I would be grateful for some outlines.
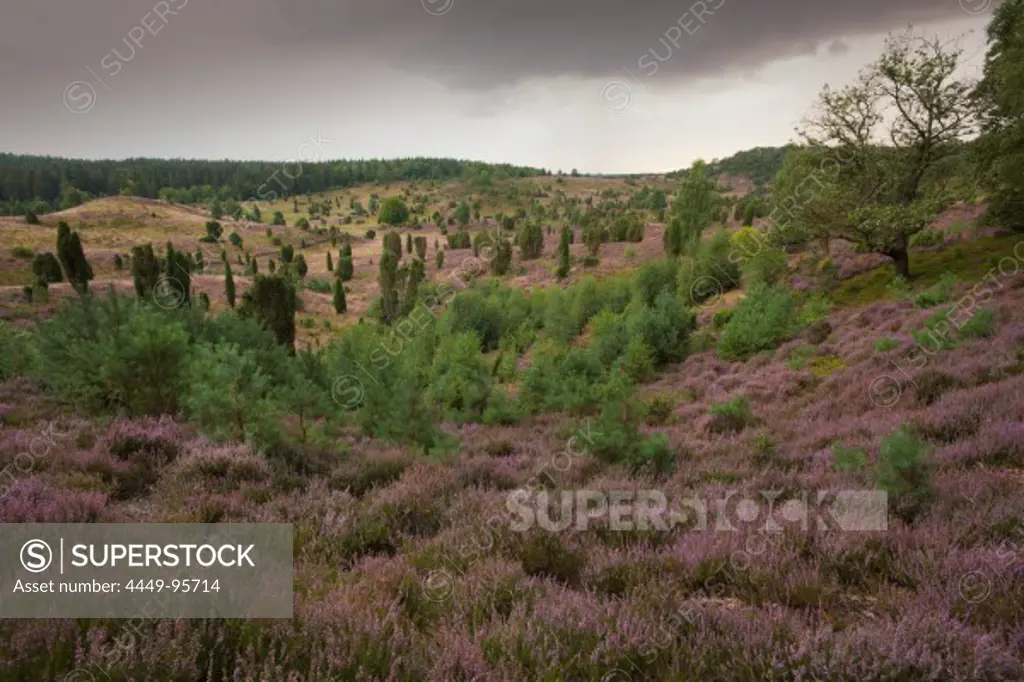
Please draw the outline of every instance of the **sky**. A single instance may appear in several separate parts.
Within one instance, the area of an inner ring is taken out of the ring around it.
[[[587,173],[667,172],[756,146],[786,144],[826,83],[841,87],[880,54],[886,35],[914,26],[916,31],[958,41],[965,54],[964,76],[977,76],[984,56],[985,29],[997,0],[418,0],[0,0],[0,151],[85,158],[151,157],[286,160],[428,156],[464,158]]]

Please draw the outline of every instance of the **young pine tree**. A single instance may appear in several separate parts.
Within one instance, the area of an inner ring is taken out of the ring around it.
[[[160,265],[151,244],[133,247],[131,261],[131,271],[136,294],[141,299],[146,299],[150,297],[159,280],[160,274]]]
[[[326,261],[326,267],[329,272],[333,272],[334,269],[333,264],[331,252],[327,250]]]

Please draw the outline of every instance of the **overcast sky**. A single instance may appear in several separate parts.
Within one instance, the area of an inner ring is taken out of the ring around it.
[[[995,0],[653,0],[90,0],[0,0],[0,151],[96,158],[139,156],[260,159],[327,158],[430,156],[469,158],[585,172],[665,172],[750,147],[786,143],[823,84],[843,85],[878,54],[887,33],[914,26],[949,39],[961,35],[972,73],[983,60],[984,32]]]

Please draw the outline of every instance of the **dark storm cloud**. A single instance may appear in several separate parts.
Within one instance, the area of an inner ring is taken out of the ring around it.
[[[264,36],[277,42],[332,46],[351,55],[414,71],[425,72],[454,84],[476,87],[499,85],[534,76],[607,77],[622,73],[622,67],[649,75],[711,76],[777,59],[815,52],[821,43],[842,44],[841,40],[862,34],[899,29],[907,24],[968,17],[958,0],[609,0],[382,0],[357,4],[327,0],[275,0],[280,17]]]
[[[907,23],[969,17],[958,0],[490,0],[170,0],[94,0],[72,4],[62,0],[6,0],[0,30],[0,44],[11,57],[0,69],[8,88],[12,77],[45,76],[80,63],[91,63],[119,44],[124,54],[126,34],[146,22],[165,25],[162,34],[144,35],[145,46],[161,44],[145,56],[152,62],[189,64],[200,81],[207,70],[238,68],[275,59],[311,57],[337,64],[338,73],[377,65],[427,75],[457,87],[486,88],[537,76],[621,77],[623,67],[640,74],[674,77],[714,76],[763,64],[773,59],[806,54],[856,35],[898,29]],[[154,23],[153,8],[170,4],[178,13]]]

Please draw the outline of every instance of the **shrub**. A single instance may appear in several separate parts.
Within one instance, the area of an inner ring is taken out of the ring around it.
[[[664,478],[670,476],[675,472],[678,460],[669,445],[668,436],[664,434],[659,434],[642,440],[636,452],[630,459],[630,466],[632,474],[646,473],[658,478]]]
[[[229,343],[216,346],[201,344],[194,348],[187,376],[187,391],[182,401],[185,414],[209,437],[219,440],[241,440],[265,447],[277,442],[275,405],[268,400],[273,381],[260,367],[254,354]]]
[[[468,231],[460,230],[453,234],[447,235],[448,248],[455,250],[466,249],[472,248],[472,240]]]
[[[16,246],[11,249],[12,256],[16,258],[23,259],[29,259],[33,257],[34,253],[32,249],[27,247],[21,246]]]
[[[63,281],[63,273],[59,262],[55,256],[48,252],[35,255],[32,262],[32,270],[36,277],[38,283],[46,285]]]
[[[900,345],[899,341],[890,337],[881,337],[874,345],[875,352],[885,353],[899,346]]]
[[[835,469],[841,472],[858,473],[865,470],[868,463],[867,454],[865,450],[861,448],[851,447],[845,447],[841,443],[837,443],[832,449],[833,460]]]
[[[926,247],[939,246],[945,242],[945,237],[943,233],[937,230],[925,229],[912,236],[909,243],[913,247]]]
[[[723,434],[738,433],[754,423],[756,419],[750,407],[748,399],[744,396],[739,396],[728,402],[713,404],[710,409],[711,418],[708,427],[712,433]]]
[[[522,260],[532,260],[540,257],[543,251],[544,237],[542,226],[538,223],[527,223],[520,232],[518,242],[520,249]]]
[[[365,233],[365,238],[371,240],[375,239],[376,235],[376,231],[371,229],[368,229]]]
[[[955,275],[949,272],[945,272],[941,277],[939,282],[916,296],[914,300],[915,304],[919,307],[925,308],[943,304],[949,300],[953,289],[958,281]]]
[[[230,243],[237,248],[242,248],[243,244],[243,240],[237,232],[232,232],[229,238]]]
[[[727,360],[745,360],[755,353],[773,349],[781,342],[791,337],[797,328],[797,312],[792,296],[788,291],[757,283],[751,287],[747,296],[735,309],[732,317],[721,333],[718,349],[719,356]]]
[[[591,347],[595,350],[604,365],[608,368],[622,354],[629,342],[629,331],[626,325],[625,315],[615,313],[605,307],[591,320],[590,331]]]
[[[654,397],[651,401],[646,404],[646,423],[650,426],[663,426],[669,421],[675,409],[675,402],[669,394],[662,394]]]
[[[979,338],[992,338],[995,334],[995,314],[993,310],[988,308],[983,308],[976,311],[966,323],[958,329],[958,338],[966,339]]]
[[[583,268],[592,268],[597,267],[600,263],[599,259],[595,256],[591,255],[585,255],[582,261]]]
[[[291,352],[294,352],[296,300],[296,291],[293,285],[281,276],[265,276],[259,275],[248,290],[244,293],[240,312],[241,316],[258,318],[273,333],[278,342]]]
[[[388,197],[380,204],[378,217],[379,223],[396,226],[404,224],[409,219],[409,209],[403,200],[398,197]]]
[[[880,452],[879,467],[876,476],[877,485],[889,495],[889,508],[908,523],[912,523],[926,510],[934,495],[931,479],[932,468],[929,462],[930,447],[904,426],[882,440]]]
[[[480,350],[481,342],[474,332],[467,332],[443,339],[434,359],[426,398],[430,403],[438,405],[444,410],[446,417],[454,421],[468,421],[482,415],[487,403],[491,387],[491,376]]]
[[[732,309],[727,308],[718,311],[713,315],[712,322],[716,329],[722,329],[731,320],[733,313]]]
[[[628,327],[630,335],[642,339],[650,348],[656,365],[674,362],[680,362],[686,358],[689,336],[696,327],[696,317],[674,293],[664,292],[658,296],[653,308],[638,302],[631,303],[626,313]]]
[[[617,365],[629,378],[638,383],[644,382],[653,378],[655,374],[655,365],[653,353],[649,345],[642,338],[634,337],[629,340],[622,357],[618,361]]]

